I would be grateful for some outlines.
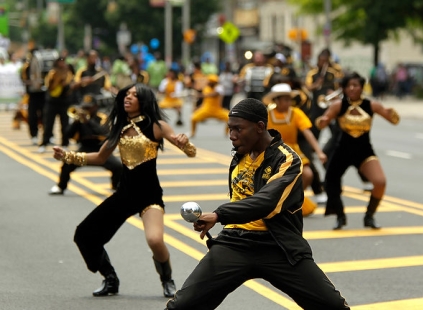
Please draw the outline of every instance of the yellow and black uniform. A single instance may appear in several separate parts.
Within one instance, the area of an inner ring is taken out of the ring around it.
[[[148,72],[144,70],[139,70],[139,72],[132,72],[131,75],[131,79],[133,82],[134,83],[141,83],[147,85],[149,84],[150,77]]]
[[[268,128],[277,130],[282,135],[284,142],[294,150],[300,157],[304,165],[310,165],[310,160],[305,156],[300,148],[299,141],[299,135],[303,136],[301,132],[312,127],[311,122],[304,112],[298,108],[294,107],[290,107],[287,113],[280,112],[275,109],[269,110]],[[304,202],[302,206],[302,211],[304,216],[308,215],[316,209],[317,205],[307,197],[304,197]]]
[[[196,124],[210,118],[214,118],[222,121],[227,123],[228,119],[229,110],[222,107],[222,103],[223,89],[221,85],[216,85],[213,87],[208,85],[204,88],[202,93],[203,97],[203,101],[201,105],[198,109],[194,111],[191,117],[191,133],[194,137],[196,130]],[[216,94],[212,96],[211,94]]]
[[[102,89],[109,91],[112,86],[111,82],[110,77],[107,72],[103,69],[99,67],[90,67],[86,66],[79,69],[75,74],[74,80],[76,84],[82,81],[80,80],[85,77],[92,77],[96,80],[94,82],[88,85],[81,85],[79,90],[80,94],[80,98],[87,94],[100,95]]]
[[[311,122],[304,112],[298,108],[290,107],[287,113],[280,112],[275,109],[270,110],[269,113],[268,128],[274,129],[279,131],[283,137],[283,141],[295,151],[301,158],[304,164],[309,164],[309,159],[305,157],[300,148],[298,142],[298,131],[302,131],[306,129],[310,129],[312,126]]]
[[[196,92],[200,95],[201,95],[203,90],[207,85],[208,81],[208,76],[203,73],[202,73],[201,69],[195,69],[193,73],[186,77],[185,81],[186,87],[195,91]],[[195,108],[197,108],[202,105],[203,98],[204,97],[199,96],[195,103]]]
[[[271,74],[270,74],[263,80],[263,84],[266,90],[270,90],[272,86],[273,86],[279,83],[283,83],[286,79],[291,80],[296,79],[297,75],[294,69],[290,66],[284,66],[282,67],[274,67],[274,68]]]
[[[159,91],[165,94],[164,98],[159,102],[159,106],[161,109],[180,108],[183,104],[183,100],[179,96],[183,89],[183,84],[180,80],[176,79],[164,78],[158,87]]]
[[[28,56],[26,61],[21,69],[21,78],[26,88],[26,92],[28,95],[28,119],[27,117],[29,131],[33,144],[37,144],[39,129],[39,125],[43,123],[43,117],[46,95],[44,84],[44,79],[45,73],[41,69],[40,63],[34,53],[36,51],[31,51]]]
[[[70,70],[66,67],[65,69],[51,69],[46,76],[44,84],[47,88],[47,98],[44,110],[44,129],[42,142],[40,146],[44,147],[48,145],[50,139],[53,135],[53,129],[56,117],[59,116],[61,127],[61,146],[69,146],[69,139],[67,138],[66,131],[69,124],[69,118],[67,114],[67,111],[71,103],[70,98],[71,92],[70,88],[74,76]]]
[[[128,217],[142,212],[148,208],[156,208],[164,211],[163,192],[156,172],[158,150],[160,141],[154,138],[153,125],[149,118],[138,117],[129,121],[122,131],[122,135],[119,141],[119,147],[123,166],[123,170],[117,190],[90,213],[78,227],[75,233],[74,239],[80,250],[89,270],[96,273],[105,264],[110,265],[104,245],[109,241]],[[135,129],[139,135],[132,137],[123,136],[124,132],[131,128]]]
[[[343,175],[350,166],[354,166],[358,169],[365,163],[371,160],[378,160],[376,156],[370,141],[370,132],[372,124],[373,113],[370,100],[365,99],[350,103],[345,97],[342,101],[342,106],[337,119],[341,132],[338,137],[336,145],[327,165],[325,184],[326,192],[328,196],[326,207],[325,215],[335,214],[339,217],[345,216],[343,203],[341,197],[342,191],[341,180]]]
[[[248,154],[243,157],[240,161],[236,169],[233,170],[231,175],[232,193],[231,202],[239,201],[254,194],[254,173],[257,169],[262,163],[264,158],[264,151],[257,158],[253,160]],[[254,221],[244,224],[231,224],[225,225],[225,228],[236,228],[248,230],[253,231],[266,231],[268,230],[263,220],[262,219]]]
[[[104,124],[107,116],[106,116],[101,113],[96,112],[85,121],[76,119],[66,130],[66,135],[67,139],[75,139],[79,145],[77,152],[98,152],[107,136],[108,132]],[[121,161],[113,155],[112,155],[107,158],[105,163],[101,166],[111,172],[111,189],[117,189],[121,175],[123,170]],[[63,163],[59,177],[59,181],[57,185],[61,192],[59,193],[62,194],[66,189],[72,172],[79,168],[79,166],[72,164]],[[50,193],[53,194],[60,194],[58,193]]]
[[[218,217],[218,221],[225,226],[216,238],[207,240],[209,251],[187,279],[183,286],[167,304],[167,309],[215,309],[221,304],[225,297],[246,281],[256,278],[262,278],[271,283],[276,288],[285,292],[292,292],[291,296],[299,306],[305,309],[349,309],[344,299],[313,260],[311,248],[302,235],[303,224],[301,210],[303,200],[302,179],[302,163],[297,154],[281,140],[280,134],[274,130],[268,130],[273,139],[264,152],[253,161],[244,155],[237,153],[232,160],[229,171],[229,186],[231,201],[220,206],[214,211]]]
[[[245,80],[245,89],[248,98],[253,98],[261,100],[265,92],[265,86],[264,81],[272,74],[273,70],[273,66],[269,64],[261,65],[260,66],[253,63],[249,63],[244,66],[241,70],[239,76],[240,80]]]
[[[338,74],[336,70],[329,66],[326,70],[323,68],[315,68],[310,70],[307,74],[305,80],[305,86],[310,89],[312,84],[316,82],[319,78],[323,76],[323,83],[321,87],[317,89],[312,90],[312,103],[311,112],[309,116],[313,126],[311,129],[317,140],[320,134],[320,130],[314,125],[316,118],[322,116],[325,110],[325,109],[319,107],[318,102],[322,96],[328,95],[328,90],[337,90],[339,86],[337,80]]]

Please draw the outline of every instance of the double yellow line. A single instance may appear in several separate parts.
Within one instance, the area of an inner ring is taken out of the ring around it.
[[[423,256],[406,257],[325,263],[318,264],[326,273],[390,268],[418,266],[423,265]],[[59,168],[60,163],[54,164],[40,156],[36,156],[30,151],[0,136],[0,151],[23,165],[52,180],[57,181],[57,173],[45,168]],[[344,238],[349,237],[360,237],[380,235],[423,234],[423,227],[405,227],[401,228],[387,228],[376,232],[369,230],[352,230],[339,232],[329,231],[304,231],[305,239]],[[246,281],[245,286],[285,308],[290,309],[301,309],[295,302],[276,291],[265,286],[254,280]],[[423,309],[423,298],[380,303],[351,307],[355,310],[374,309]],[[405,200],[386,196],[382,207],[392,211],[401,210],[423,216],[423,205]],[[205,246],[205,241],[201,240],[198,234],[184,225],[180,224],[181,219],[179,214],[166,214],[164,220],[165,226]],[[201,260],[207,250],[201,251],[166,233],[163,238],[167,244],[197,260]],[[71,177],[75,182],[104,196],[109,196],[110,192],[100,186],[86,180],[82,174],[75,174]],[[229,163],[230,157],[200,149],[197,151],[201,155],[199,162]],[[105,198],[89,192],[80,187],[70,183],[68,189],[85,198],[97,206]],[[345,196],[364,201],[369,199],[362,195],[360,190],[353,188],[345,187]],[[172,201],[202,200],[201,195],[190,196],[182,195],[173,197]],[[142,230],[144,229],[142,221],[134,216],[127,219],[128,223]],[[226,200],[227,196],[223,194],[204,195],[203,200]],[[177,186],[181,184],[170,182],[170,186]],[[173,174],[170,169],[164,174]],[[168,159],[165,164],[173,162]],[[218,169],[217,173],[221,173],[222,169]],[[216,184],[222,185],[221,181]],[[185,171],[178,171],[179,174]],[[228,169],[224,169],[225,174]],[[167,202],[169,197],[166,197]]]

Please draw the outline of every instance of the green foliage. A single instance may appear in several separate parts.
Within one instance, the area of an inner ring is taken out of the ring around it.
[[[421,25],[423,21],[423,0],[392,0],[386,1],[352,0],[332,0],[332,10],[331,15],[332,33],[335,39],[339,39],[348,44],[353,41],[357,41],[366,44],[372,44],[375,48],[375,55],[374,60],[376,64],[378,60],[378,51],[380,43],[400,29],[405,29],[408,25],[417,23]],[[324,0],[289,0],[290,3],[298,5],[300,13],[309,14],[324,14]]]
[[[118,53],[117,49],[116,36],[119,27],[122,22],[126,23],[132,37],[132,44],[137,43],[141,43],[148,44],[152,38],[157,38],[161,43],[159,50],[163,52],[165,35],[164,24],[164,8],[157,8],[151,7],[148,0],[116,0],[117,6],[114,12],[107,11],[109,0],[78,0],[73,4],[63,4],[63,18],[65,22],[65,41],[67,49],[72,53],[74,53],[83,47],[84,31],[85,24],[90,24],[92,28],[92,35],[98,39],[101,43],[99,50],[103,54],[114,56]],[[219,10],[220,1],[214,0],[210,1],[198,0],[191,0],[191,27],[204,24],[208,19],[210,15]],[[175,58],[181,54],[181,42],[183,41],[182,30],[182,7],[173,7],[173,53]],[[51,46],[51,40],[56,40],[57,35],[50,32],[51,26],[47,25],[46,22],[41,22],[39,29],[33,32],[33,36],[40,45]],[[49,38],[42,34],[48,32]],[[57,29],[55,25],[53,28]]]

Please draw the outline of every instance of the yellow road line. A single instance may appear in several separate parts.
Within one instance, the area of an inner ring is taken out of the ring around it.
[[[324,263],[318,263],[319,267],[326,273],[345,272],[382,269],[421,266],[423,265],[423,256],[409,256],[408,257],[404,257],[384,258],[363,260],[351,261],[338,262]]]
[[[365,213],[367,208],[366,207],[361,205],[353,206],[350,205],[344,208],[346,214],[355,213]],[[404,211],[404,207],[396,206],[394,205],[388,208],[383,207],[383,205],[382,205],[378,208],[377,213],[384,212],[397,212]],[[317,209],[308,217],[312,217],[314,215],[324,215],[325,209],[324,207],[317,207]]]
[[[253,280],[251,280],[243,284],[246,286],[272,301],[289,309],[300,309],[294,302],[289,299]],[[199,261],[203,258],[205,253],[203,253],[192,247],[191,247],[170,235],[166,233],[164,235],[164,239],[167,244]],[[20,163],[25,165],[37,172],[51,179],[58,178],[53,173],[49,172],[14,152],[0,145],[0,151],[1,151]],[[103,201],[103,199],[90,194],[87,192],[75,186],[72,186],[71,190],[76,192],[77,194],[81,194],[83,197],[97,205]],[[127,219],[128,223],[140,229],[144,230],[141,220],[133,216]]]
[[[280,305],[289,309],[300,309],[294,302],[278,293],[255,281],[252,280],[245,283],[244,285]],[[407,300],[380,303],[351,307],[355,310],[374,309],[399,309],[403,308],[410,309],[420,309],[423,305],[423,299],[411,299]],[[342,237],[370,236],[396,234],[404,234],[399,230],[404,229],[409,233],[423,233],[423,227],[407,227],[403,228],[397,228],[383,229],[379,231],[341,231]],[[356,262],[345,262],[321,264],[319,265],[331,272],[349,271],[347,269],[352,267],[347,264],[354,264],[355,268],[360,268],[355,270],[365,270],[380,264],[375,263],[376,260],[361,261],[358,267]],[[19,155],[15,152],[0,145],[0,150],[18,162],[51,179],[57,179],[57,175],[47,171],[36,164]],[[169,235],[165,233],[165,242],[173,247],[198,260],[202,258],[205,254]],[[406,266],[422,265],[417,262],[422,261],[422,257],[413,257],[409,258],[384,259],[384,266],[391,266],[386,268],[405,267],[400,263],[405,261]],[[70,184],[69,189],[82,196],[95,204],[99,204],[104,199],[88,193],[84,190]],[[329,231],[331,232],[310,232],[310,239],[317,238],[318,234],[322,237],[333,238],[337,232]],[[134,217],[130,217],[127,222],[143,230],[142,221]],[[46,167],[52,164],[41,159],[34,161]],[[179,215],[165,215],[165,222],[169,223],[169,218],[177,217]],[[28,157],[34,160],[33,154],[26,152]],[[194,240],[200,240],[196,232]],[[10,146],[7,140],[5,144]],[[84,182],[87,184],[93,184],[90,182]],[[102,195],[105,191],[101,190]],[[1,138],[0,136],[0,142],[3,142]],[[403,203],[407,201],[400,200]],[[224,172],[227,173],[227,168]],[[419,206],[419,204],[414,205]]]
[[[392,227],[384,228],[376,230],[371,229],[355,230],[351,230],[345,229],[341,230],[321,231],[304,231],[303,235],[305,239],[310,240],[334,239],[341,238],[367,237],[385,236],[398,235],[419,234],[423,234],[423,226],[417,226],[415,227]]]
[[[416,298],[414,299],[408,299],[392,301],[377,303],[357,306],[351,307],[351,310],[400,310],[404,309],[409,310],[419,310],[423,309],[423,298]]]

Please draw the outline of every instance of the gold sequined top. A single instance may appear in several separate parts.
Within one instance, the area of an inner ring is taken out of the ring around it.
[[[159,143],[151,141],[150,139],[143,134],[139,128],[135,123],[142,120],[144,118],[141,116],[134,119],[131,119],[129,124],[122,129],[121,133],[121,137],[119,142],[119,146],[122,163],[131,170],[143,163],[152,159],[157,158],[158,152],[158,147]],[[124,132],[130,128],[134,128],[138,135],[134,136],[123,136]]]
[[[372,116],[368,114],[365,110],[363,110],[360,106],[363,101],[361,100],[355,102],[351,102],[345,113],[337,119],[339,123],[341,129],[352,137],[357,138],[370,131],[372,123]]]

